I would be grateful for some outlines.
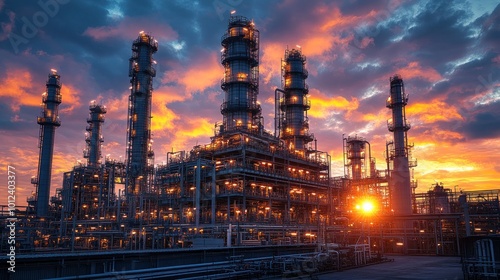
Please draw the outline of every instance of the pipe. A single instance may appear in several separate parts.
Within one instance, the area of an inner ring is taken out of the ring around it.
[[[285,91],[281,89],[277,88],[275,90],[275,133],[275,137],[279,138],[280,137],[281,123],[281,118],[280,105],[279,103],[280,99],[279,92],[285,94]]]

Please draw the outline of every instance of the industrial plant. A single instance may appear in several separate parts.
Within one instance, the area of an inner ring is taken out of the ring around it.
[[[62,178],[62,188],[51,189],[52,159],[57,127],[61,125],[57,107],[64,99],[60,92],[63,79],[55,69],[50,72],[42,99],[42,112],[37,121],[40,126],[38,172],[31,180],[35,190],[25,209],[18,209],[17,254],[54,264],[47,273],[26,263],[25,276],[41,274],[46,278],[156,268],[226,260],[231,272],[215,266],[213,273],[232,279],[251,279],[260,274],[291,275],[293,271],[312,272],[324,270],[337,270],[383,260],[384,253],[443,255],[458,256],[471,249],[464,244],[466,237],[494,236],[500,234],[500,190],[474,191],[455,191],[438,182],[428,192],[418,193],[412,170],[418,165],[407,137],[411,127],[404,109],[410,100],[401,75],[388,76],[386,108],[393,113],[386,126],[394,137],[385,143],[385,162],[378,166],[372,154],[370,141],[362,136],[349,135],[330,143],[343,146],[344,176],[333,177],[331,173],[331,155],[318,149],[317,140],[309,124],[308,111],[313,105],[309,99],[307,60],[300,47],[285,50],[281,63],[281,85],[275,91],[274,132],[265,129],[262,111],[259,101],[259,31],[253,21],[241,16],[231,15],[227,28],[221,39],[222,89],[224,96],[219,109],[222,115],[211,138],[187,151],[174,151],[157,156],[168,159],[164,164],[155,164],[151,126],[152,119],[153,81],[156,75],[154,55],[160,47],[152,35],[141,31],[132,44],[132,54],[129,60],[130,92],[129,99],[124,161],[102,156],[101,147],[106,135],[102,128],[108,108],[94,100],[90,102],[88,119],[82,121],[86,145],[82,155],[87,161],[67,169]],[[482,256],[492,256],[495,241],[483,241]],[[184,263],[164,255],[171,251],[186,259]],[[190,265],[192,274],[182,274],[182,278],[202,275]],[[2,241],[8,237],[8,231],[2,226]],[[6,223],[6,207],[2,209],[2,222]],[[1,252],[7,252],[6,242],[1,241]],[[499,273],[497,269],[484,273]]]

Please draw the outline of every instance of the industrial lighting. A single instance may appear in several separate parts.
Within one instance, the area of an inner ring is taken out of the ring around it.
[[[372,199],[366,198],[356,205],[355,206],[356,209],[361,211],[364,214],[372,214],[376,209],[376,204]]]
[[[232,10],[231,12],[231,16],[232,15],[236,13],[236,10]]]

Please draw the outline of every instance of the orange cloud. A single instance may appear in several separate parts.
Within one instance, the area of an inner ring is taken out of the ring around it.
[[[434,123],[440,121],[463,120],[463,118],[459,113],[457,108],[438,99],[434,99],[428,103],[412,103],[408,105],[406,111],[409,116],[417,118],[426,124]]]
[[[191,92],[202,91],[211,86],[215,85],[220,82],[222,76],[224,71],[218,60],[218,56],[212,53],[209,58],[198,63],[192,65],[192,68],[186,70],[180,79],[180,83],[185,86],[187,92]]]
[[[77,107],[81,106],[79,95],[80,93],[76,88],[71,85],[67,84],[63,84],[63,85],[61,89],[62,100],[61,107],[59,110],[60,113],[69,113],[69,114]]]
[[[330,97],[318,91],[319,90],[312,89],[310,99],[312,105],[310,110],[308,111],[308,115],[317,118],[325,118],[333,111],[345,111],[349,113],[359,107],[359,102],[357,98],[353,97],[349,100],[342,96],[336,96]]]
[[[2,80],[0,82],[3,86],[3,89],[0,93],[0,98],[9,100],[10,107],[14,112],[18,112],[21,106],[39,107],[42,102],[42,94],[46,89],[43,83],[34,83],[32,74],[28,70],[22,69],[14,69],[8,68],[6,72],[6,77]],[[60,108],[60,112],[65,113],[69,113],[76,107],[80,106],[79,97],[79,91],[71,85],[63,83],[61,91],[62,99],[62,103]]]
[[[500,154],[500,139],[492,140],[480,140],[472,142],[460,142],[452,145],[442,141],[437,140],[434,145],[427,145],[423,143],[415,143],[415,156],[423,155],[418,160],[418,165],[415,169],[415,176],[419,182],[419,188],[416,190],[421,192],[426,191],[436,181],[445,183],[446,187],[453,188],[456,184],[458,189],[471,190],[497,189],[500,182],[500,164],[497,163],[497,155]],[[470,149],[470,145],[474,145],[475,149]]]
[[[210,120],[205,118],[196,118],[183,119],[176,127],[176,133],[171,136],[175,137],[169,143],[162,145],[162,146],[165,151],[169,151],[173,149],[177,151],[182,150],[191,150],[194,144],[198,143],[198,139],[207,139],[207,144],[209,137],[213,136],[214,132],[214,123]]]
[[[420,63],[417,61],[412,61],[414,62],[409,62],[409,64],[403,68],[398,70],[397,72],[401,75],[403,79],[422,78],[427,80],[430,82],[436,82],[443,79],[441,75],[434,69],[429,67],[425,68],[420,66]]]
[[[260,78],[263,79],[264,83],[268,84],[273,77],[277,77],[281,75],[281,66],[280,62],[283,57],[285,53],[285,49],[283,45],[278,43],[266,43],[265,45],[261,46],[262,50],[262,57],[260,61],[260,66],[259,70]]]
[[[19,111],[20,106],[39,106],[41,103],[41,95],[43,91],[43,87],[40,87],[40,95],[33,94],[33,81],[31,73],[27,70],[23,69],[7,69],[6,73],[6,77],[0,81],[0,84],[2,84],[2,91],[0,91],[0,97],[7,99],[9,99],[11,109],[15,112]]]

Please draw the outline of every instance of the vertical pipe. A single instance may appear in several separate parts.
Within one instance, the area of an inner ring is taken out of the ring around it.
[[[214,225],[215,225],[216,221],[216,169],[215,165],[213,165],[212,178],[212,184],[211,203],[211,224]]]
[[[195,215],[195,224],[197,228],[199,227],[200,219],[200,210],[201,182],[201,172],[202,168],[201,162],[201,158],[197,158],[196,172],[195,176],[196,174],[195,199],[195,208],[196,206]]]

